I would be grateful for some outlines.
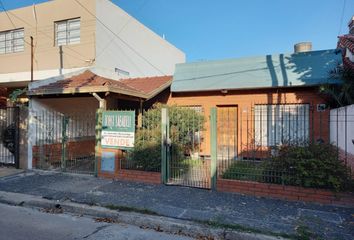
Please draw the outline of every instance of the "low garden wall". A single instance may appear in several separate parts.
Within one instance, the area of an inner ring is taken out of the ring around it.
[[[100,172],[97,176],[102,177],[116,179],[127,181],[139,182],[151,184],[161,184],[161,173],[157,172],[152,172],[135,170],[131,170],[119,169],[118,171],[113,174],[112,173],[108,173]]]
[[[32,147],[32,155],[33,153],[32,164],[33,166],[37,166],[37,164],[40,160],[41,156],[42,157],[47,160],[48,163],[60,163],[62,156],[62,143],[55,143],[53,144],[44,144],[40,146],[36,145]],[[88,139],[86,140],[74,141],[70,141],[66,143],[66,155],[67,159],[69,159],[87,156],[94,155],[95,153],[95,139]]]
[[[337,193],[327,190],[310,188],[306,188],[293,186],[288,186],[276,184],[263,183],[247,181],[232,180],[222,179],[217,179],[217,191],[238,193],[242,194],[255,196],[260,197],[266,197],[286,200],[293,201],[299,201],[315,203],[337,205],[354,207],[354,194],[348,193]]]

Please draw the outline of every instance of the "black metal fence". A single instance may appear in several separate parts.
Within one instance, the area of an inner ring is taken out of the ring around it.
[[[330,117],[330,110],[308,104],[267,105],[257,104],[248,111],[244,111],[237,114],[233,108],[218,110],[218,159],[217,168],[219,178],[261,182],[311,187],[336,188],[335,184],[330,182],[331,178],[344,188],[350,187],[351,173],[347,154],[343,154],[338,147],[338,141],[333,143],[333,139],[342,138],[339,131],[330,131],[331,127],[342,124],[345,133],[349,129],[340,122],[340,118]],[[350,115],[342,118],[348,121]],[[232,131],[236,126],[237,131]]]
[[[33,159],[33,167],[40,169],[48,169],[64,171],[76,173],[81,173],[94,174],[95,152],[95,133],[96,119],[94,113],[79,113],[67,115],[52,111],[42,111],[33,113],[33,120],[35,140],[33,147],[32,145]]]
[[[19,107],[7,107],[5,108],[0,108],[0,139],[1,137],[0,144],[0,165],[4,165],[15,166],[17,169],[19,166]]]

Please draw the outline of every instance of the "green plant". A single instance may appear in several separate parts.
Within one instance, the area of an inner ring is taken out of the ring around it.
[[[342,68],[344,67],[339,65],[328,74],[330,74],[329,78],[334,79],[339,79],[343,83],[334,85],[330,84],[322,85],[320,88],[320,92],[328,97],[328,104],[332,107],[340,107],[348,105],[354,104],[354,70],[347,68]]]
[[[182,161],[185,159],[185,155],[191,155],[194,151],[198,150],[198,142],[195,141],[194,135],[203,129],[204,123],[204,115],[191,108],[165,105],[161,104],[155,104],[153,107],[144,113],[142,121],[143,123],[141,128],[137,129],[135,137],[135,145],[133,150],[129,154],[129,161],[135,162],[136,168],[147,171],[156,171],[160,169],[161,163],[161,111],[163,107],[168,109],[170,129],[171,149],[172,158],[177,161]]]
[[[25,88],[21,89],[16,89],[11,93],[9,95],[10,101],[13,102],[17,102],[18,99],[21,95],[26,94],[27,94],[28,88]]]
[[[282,176],[283,183],[289,185],[293,185],[307,187],[311,187],[332,189],[336,191],[345,190],[350,190],[352,181],[350,177],[350,170],[338,157],[336,147],[330,144],[322,143],[312,143],[308,144],[305,144],[301,146],[291,145],[280,146],[278,155],[267,163],[267,169],[271,169],[280,172],[287,173]]]

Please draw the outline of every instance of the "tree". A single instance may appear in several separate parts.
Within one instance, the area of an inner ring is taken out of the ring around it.
[[[349,68],[345,68],[339,65],[329,73],[331,78],[338,79],[342,80],[342,84],[333,85],[327,84],[320,87],[320,92],[324,94],[329,97],[328,103],[332,107],[341,107],[349,105],[354,104],[354,70]]]

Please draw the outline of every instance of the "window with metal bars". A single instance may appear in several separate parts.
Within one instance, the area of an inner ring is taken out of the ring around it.
[[[272,105],[255,105],[254,110],[254,136],[256,145],[261,146],[277,146],[285,144],[300,144],[309,140],[309,104],[274,104]]]
[[[55,44],[56,46],[67,45],[73,44],[80,43],[80,18],[74,18],[76,19],[72,19],[61,21],[59,21],[55,22]]]
[[[22,27],[21,29],[17,29],[13,30],[5,31],[0,32],[0,54],[6,54],[20,52],[24,51],[24,30]]]

